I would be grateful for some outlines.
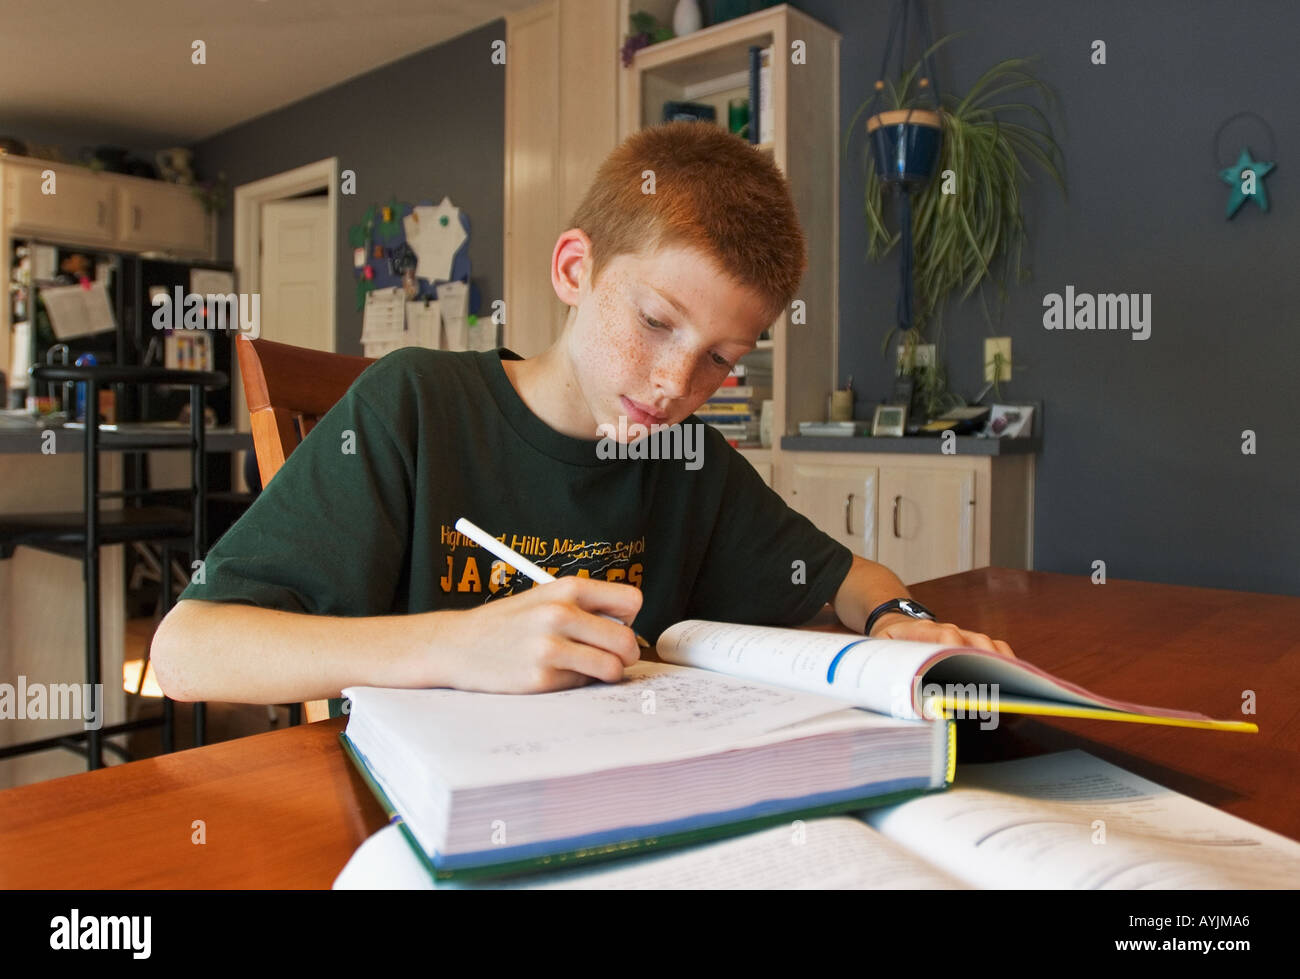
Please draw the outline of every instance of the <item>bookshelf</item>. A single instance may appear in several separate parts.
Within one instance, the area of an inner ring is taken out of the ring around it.
[[[729,99],[748,96],[749,46],[772,47],[773,135],[760,146],[786,175],[807,241],[808,264],[798,296],[805,303],[806,323],[791,325],[788,310],[771,326],[771,341],[764,341],[744,359],[747,364],[771,367],[773,391],[772,448],[742,445],[741,451],[770,482],[780,461],[782,436],[798,434],[798,421],[826,418],[828,393],[837,386],[839,117],[839,33],[785,3],[638,50],[630,67],[620,72],[620,140],[640,128],[660,123],[665,100],[704,102],[715,106],[718,120],[725,123]],[[672,0],[645,0],[634,5],[671,24]],[[624,25],[630,0],[621,0]],[[794,60],[799,41],[800,63]]]

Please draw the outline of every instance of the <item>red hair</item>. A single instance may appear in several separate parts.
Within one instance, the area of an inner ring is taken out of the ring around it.
[[[786,179],[774,162],[751,144],[712,123],[679,121],[645,128],[628,137],[603,162],[568,225],[583,230],[592,242],[593,284],[607,264],[617,255],[643,253],[670,246],[687,246],[708,254],[734,281],[759,293],[773,321],[794,300],[807,263],[805,241]],[[654,193],[643,192],[650,178],[644,171],[653,171]]]

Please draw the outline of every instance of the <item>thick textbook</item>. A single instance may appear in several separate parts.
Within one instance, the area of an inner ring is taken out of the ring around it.
[[[1246,721],[1216,720],[1200,713],[1148,706],[1100,696],[1022,660],[979,649],[806,630],[686,620],[665,629],[655,646],[661,660],[833,697],[862,708],[900,718],[950,716],[995,718],[1001,712],[1136,722],[1255,733],[1258,725]]]
[[[381,803],[435,878],[501,875],[692,843],[788,821],[885,804],[949,785],[955,764],[954,728],[947,720],[897,719],[850,707],[833,698],[667,663],[640,662],[626,670],[623,682],[527,696],[476,693],[454,690],[346,689],[351,709],[343,743]]]

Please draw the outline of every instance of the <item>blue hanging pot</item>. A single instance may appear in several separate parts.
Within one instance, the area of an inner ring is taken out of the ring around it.
[[[866,122],[867,133],[877,174],[883,183],[910,190],[926,183],[933,174],[939,158],[942,141],[942,127],[939,113],[931,110],[909,109],[882,112],[869,117]]]

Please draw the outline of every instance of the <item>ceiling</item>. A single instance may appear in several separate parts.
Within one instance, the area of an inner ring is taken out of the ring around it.
[[[0,134],[24,138],[24,126],[38,132],[85,132],[100,141],[135,147],[189,144],[493,21],[536,0],[108,0],[82,0],[54,5],[47,0],[2,0],[0,14]],[[192,43],[197,39],[206,44],[206,64],[191,64]]]

